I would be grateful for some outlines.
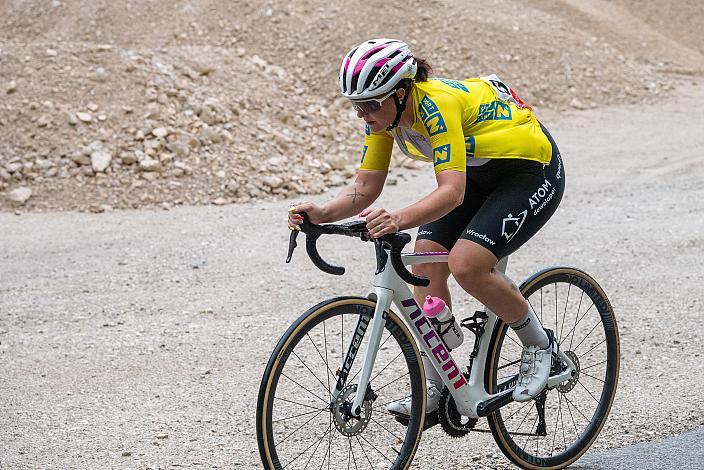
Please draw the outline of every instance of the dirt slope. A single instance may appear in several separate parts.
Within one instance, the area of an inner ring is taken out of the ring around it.
[[[297,0],[289,3],[199,0],[142,2],[6,0],[0,9],[0,210],[108,210],[112,208],[234,202],[317,193],[341,184],[354,173],[361,140],[359,120],[337,95],[336,78],[340,58],[348,48],[368,37],[400,37],[410,42],[416,54],[431,60],[437,75],[458,78],[496,72],[518,90],[523,98],[541,110],[584,109],[625,102],[637,102],[668,91],[682,79],[702,72],[701,40],[690,42],[702,24],[699,2],[682,2],[683,9],[675,11],[662,1],[645,8],[637,0],[576,2],[518,1],[479,2],[439,1],[386,2],[384,6],[368,3],[351,8],[318,0]],[[21,186],[32,191],[26,203],[14,203],[7,197]]]

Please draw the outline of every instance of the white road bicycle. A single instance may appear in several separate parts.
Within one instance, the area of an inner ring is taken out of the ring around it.
[[[486,308],[463,320],[460,324],[475,335],[474,347],[464,367],[459,366],[414,298],[407,284],[428,285],[429,281],[406,270],[407,265],[447,261],[448,253],[401,253],[411,238],[407,233],[394,233],[372,241],[363,221],[337,225],[313,225],[305,219],[301,227],[306,236],[306,249],[313,263],[325,272],[341,275],[345,268],[330,265],[320,257],[315,243],[321,235],[340,234],[374,242],[377,266],[371,293],[366,297],[349,296],[330,298],[310,308],[290,326],[276,346],[268,362],[259,390],[256,423],[259,451],[265,469],[355,469],[409,469],[424,430],[439,423],[448,436],[461,437],[473,432],[491,432],[502,453],[515,464],[529,469],[562,468],[576,461],[595,441],[607,418],[615,396],[619,372],[619,336],[614,312],[602,288],[586,272],[570,267],[549,267],[529,277],[518,287],[547,328],[552,329],[559,344],[546,389],[533,399],[522,403],[512,401],[512,391],[516,384],[522,349],[521,343],[507,324]],[[421,354],[429,356],[444,382],[438,411],[426,414],[426,383]],[[406,420],[389,414],[386,409],[390,403],[409,396],[411,400],[411,416]],[[292,257],[298,230],[291,235],[287,263]],[[497,269],[505,272],[506,258],[497,263]],[[398,313],[390,310],[393,302]]]

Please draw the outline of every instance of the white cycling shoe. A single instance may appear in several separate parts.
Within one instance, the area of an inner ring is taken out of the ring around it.
[[[513,401],[522,402],[528,401],[538,395],[546,386],[551,370],[553,353],[557,354],[558,348],[557,343],[551,330],[545,329],[550,342],[547,348],[541,350],[536,346],[531,346],[523,349],[519,373],[518,382],[513,392]]]
[[[387,405],[387,411],[391,414],[398,417],[406,419],[410,419],[411,400],[411,396],[398,400]],[[426,414],[435,412],[438,409],[440,397],[440,391],[437,385],[427,380],[426,385],[427,402],[426,400]]]

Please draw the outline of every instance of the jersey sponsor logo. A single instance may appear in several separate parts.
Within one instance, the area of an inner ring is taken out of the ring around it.
[[[441,113],[436,114],[428,117],[424,122],[424,124],[430,136],[432,136],[448,131]]]
[[[363,163],[369,146],[365,145],[364,144],[362,157],[361,159],[361,163]]]
[[[439,111],[437,106],[428,96],[424,96],[421,101],[419,105],[419,109],[421,117],[424,122],[427,118],[427,117],[438,112]]]
[[[371,130],[369,125],[365,124],[365,130],[364,128],[365,134],[365,135],[369,136],[371,134]]]
[[[456,80],[452,80],[443,78],[437,78],[437,80],[442,82],[453,88],[461,90],[465,92],[469,93],[469,91],[464,84]]]
[[[434,166],[445,163],[450,161],[451,150],[450,152],[451,147],[450,144],[445,144],[438,147],[433,148],[433,158]]]
[[[527,215],[527,210],[525,210],[514,217],[511,212],[503,219],[502,224],[502,235],[509,241],[517,234],[524,222]]]
[[[469,228],[466,232],[467,235],[473,237],[477,238],[486,242],[493,246],[496,244],[492,239],[485,234],[481,234]]]
[[[545,178],[544,182],[538,189],[529,199],[530,208],[532,209],[536,206],[539,207],[532,212],[536,215],[541,212],[546,205],[551,201],[554,196],[556,192],[556,188]]]
[[[466,145],[467,149],[467,156],[470,157],[474,157],[475,149],[476,145],[474,136],[470,135],[465,140]]]
[[[417,236],[425,236],[432,235],[433,233],[432,231],[426,230],[419,230],[417,234]]]
[[[485,121],[512,120],[512,112],[510,107],[508,104],[501,101],[495,101],[488,103],[480,104],[478,116],[475,123],[480,123]]]
[[[418,107],[421,120],[426,128],[427,132],[431,136],[443,133],[447,131],[447,128],[443,118],[436,104],[428,96],[424,96]]]

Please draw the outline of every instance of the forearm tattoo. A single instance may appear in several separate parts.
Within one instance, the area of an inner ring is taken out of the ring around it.
[[[519,290],[517,286],[510,278],[500,271],[499,271],[492,267],[491,272],[496,274],[500,276],[510,285],[512,290],[516,291],[520,291]]]
[[[356,188],[356,184],[355,184],[353,189],[353,193],[347,195],[347,196],[352,198],[352,202],[355,206],[357,202],[357,198],[361,198],[366,196],[362,193],[358,192]]]

